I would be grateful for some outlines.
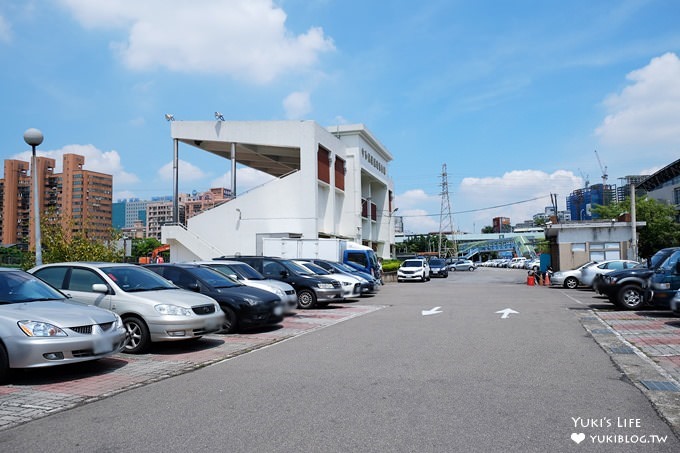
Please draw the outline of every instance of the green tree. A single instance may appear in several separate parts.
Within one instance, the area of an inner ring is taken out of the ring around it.
[[[489,225],[482,228],[481,233],[485,234],[489,234],[494,233],[494,227]]]
[[[655,199],[645,196],[636,198],[636,220],[646,222],[646,227],[639,229],[638,256],[646,258],[651,256],[660,249],[680,244],[680,226],[675,220],[676,211],[674,206],[662,203]],[[605,206],[595,205],[591,210],[603,219],[618,218],[621,214],[630,212],[630,197],[622,202],[616,202]]]
[[[74,261],[90,261],[123,262],[123,251],[118,245],[119,233],[111,228],[109,237],[104,240],[93,240],[87,237],[86,232],[74,231],[72,223],[65,225],[60,221],[60,217],[53,212],[49,212],[41,219],[42,255],[43,263],[48,263]],[[27,269],[35,265],[35,254],[26,254],[22,267]]]
[[[162,245],[158,239],[154,238],[146,238],[142,239],[133,239],[131,249],[131,253],[132,259],[136,262],[138,262],[140,257],[145,257],[150,256],[154,249]]]

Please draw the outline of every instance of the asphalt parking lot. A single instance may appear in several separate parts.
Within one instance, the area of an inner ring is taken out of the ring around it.
[[[0,430],[21,424],[128,390],[192,371],[270,345],[378,310],[383,307],[378,304],[368,305],[363,303],[377,298],[360,299],[347,303],[330,306],[326,309],[300,310],[294,315],[286,317],[280,327],[232,335],[213,334],[196,341],[154,344],[149,353],[140,355],[120,354],[101,360],[57,367],[36,369],[14,370],[11,383],[0,387]]]
[[[456,279],[465,279],[467,283],[492,284],[496,281],[511,282],[524,286],[527,272],[505,269],[479,269],[470,273],[455,273],[446,281],[423,283],[388,283],[377,296],[329,306],[324,309],[300,310],[293,316],[287,317],[280,327],[234,335],[211,335],[194,342],[156,344],[148,354],[137,355],[119,354],[103,360],[62,367],[15,371],[10,384],[0,387],[0,430],[23,424],[36,419],[201,368],[323,328],[389,307],[402,285],[422,285],[424,291],[432,284],[451,284],[455,287]],[[635,312],[619,311],[589,290],[570,290],[537,286],[532,290],[546,295],[546,300],[566,298],[573,302],[570,310],[585,329],[584,334],[592,337],[609,356],[615,365],[652,403],[659,414],[676,433],[680,436],[680,319],[667,312],[646,310]]]

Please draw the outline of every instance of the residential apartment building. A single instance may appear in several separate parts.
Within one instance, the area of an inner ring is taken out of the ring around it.
[[[53,211],[60,219],[65,230],[72,233],[81,233],[94,240],[102,240],[110,237],[112,209],[112,175],[82,169],[86,158],[75,154],[65,154],[63,158],[62,173],[54,173],[55,159],[43,157],[36,157],[36,171],[39,189],[38,196],[41,215]],[[32,177],[29,173],[29,163],[17,160],[4,160],[4,177],[0,182],[2,206],[2,243],[6,245],[15,244],[26,250],[34,247],[34,226]]]

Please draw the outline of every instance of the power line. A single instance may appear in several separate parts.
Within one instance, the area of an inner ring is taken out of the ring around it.
[[[541,196],[525,200],[504,204],[488,207],[476,209],[461,211],[452,212],[452,214],[461,214],[466,213],[477,212],[505,207],[534,201],[548,197],[548,195]],[[402,215],[401,217],[405,218],[420,217],[429,217],[438,216],[441,214],[424,214],[420,215]]]

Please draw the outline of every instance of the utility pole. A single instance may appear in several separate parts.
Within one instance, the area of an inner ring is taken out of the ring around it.
[[[452,248],[444,250],[444,255],[448,256],[450,251],[450,253],[457,258],[458,252],[452,216],[449,195],[448,182],[447,167],[445,162],[442,167],[442,184],[440,217],[439,234],[438,255],[442,258],[442,251],[447,232],[451,232],[452,242]]]

